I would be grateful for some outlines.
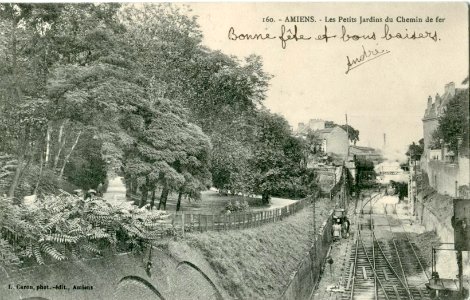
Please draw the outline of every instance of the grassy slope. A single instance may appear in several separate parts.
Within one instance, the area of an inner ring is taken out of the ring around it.
[[[445,222],[449,221],[453,214],[453,198],[449,196],[439,194],[434,189],[429,188],[426,192],[427,196],[424,199],[424,203],[428,209],[430,209],[441,221]]]
[[[420,262],[427,267],[431,267],[432,256],[432,252],[431,250],[434,245],[434,247],[439,246],[440,240],[436,233],[431,231],[432,232],[426,232],[419,234],[412,234],[414,233],[408,234],[417,247],[420,253],[425,261]]]
[[[237,231],[211,232],[200,234],[191,234],[183,241],[177,243],[188,243],[193,250],[200,251],[215,272],[219,283],[231,297],[242,299],[271,299],[276,298],[280,295],[287,285],[291,276],[305,256],[309,248],[312,235],[312,208],[307,208],[302,211],[280,222],[267,224],[261,227]],[[333,208],[326,200],[317,204],[317,223],[318,227],[328,217],[328,211]]]

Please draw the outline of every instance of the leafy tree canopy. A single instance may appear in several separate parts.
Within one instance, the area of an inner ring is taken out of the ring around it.
[[[463,90],[459,90],[453,98],[448,103],[443,114],[439,118],[439,123],[438,127],[433,135],[433,140],[434,144],[440,144],[440,140],[443,140],[446,145],[447,143],[449,149],[456,153],[460,152],[459,154],[469,156],[469,109],[470,111],[469,101],[468,88]],[[461,144],[459,146],[459,139]]]

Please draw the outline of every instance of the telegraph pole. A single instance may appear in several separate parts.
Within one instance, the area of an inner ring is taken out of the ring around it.
[[[347,148],[347,160],[349,156],[349,128],[348,123],[347,112],[345,115],[346,122],[347,136],[348,147]]]
[[[311,265],[312,273],[314,270],[314,261],[316,261],[317,257],[317,250],[316,231],[316,217],[315,198],[315,194],[314,194],[310,197],[312,197],[312,201],[313,219],[313,248],[310,249],[310,255]],[[311,283],[314,284],[314,282]]]
[[[312,203],[313,221],[313,239],[315,254],[316,252],[316,232],[317,234],[316,227],[316,207],[315,194],[313,194],[311,200],[312,198]]]

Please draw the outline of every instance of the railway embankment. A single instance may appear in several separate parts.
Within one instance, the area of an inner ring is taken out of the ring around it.
[[[428,187],[418,193],[415,211],[417,216],[417,221],[424,226],[427,232],[435,232],[440,243],[454,243],[454,231],[451,224],[451,219],[453,215],[453,197],[440,194],[432,188]],[[452,252],[437,251],[437,270],[441,276],[450,277],[456,277],[457,269],[455,254]],[[470,266],[470,256],[468,252],[463,252],[463,266]],[[470,267],[464,268],[464,276],[467,282],[470,280]],[[431,252],[433,247],[439,247],[439,243],[433,243],[429,249],[421,249],[422,251]]]
[[[309,285],[295,285],[296,278],[309,279],[304,276],[298,276],[304,271],[308,272],[304,261],[309,252],[313,236],[313,210],[311,205],[294,215],[287,217],[282,222],[268,223],[259,227],[240,230],[216,231],[210,231],[202,233],[188,233],[183,240],[171,243],[171,249],[187,249],[184,251],[198,253],[215,273],[216,280],[227,294],[230,299],[276,299],[287,290],[298,292],[298,288],[308,289]],[[318,230],[328,218],[334,205],[329,199],[321,199],[316,204],[316,223]]]
[[[430,188],[426,188],[417,195],[416,211],[419,222],[426,228],[426,231],[435,231],[442,238],[441,242],[452,243],[453,241],[453,229],[451,225],[451,218],[453,214],[453,198],[449,196],[439,194],[434,190]]]

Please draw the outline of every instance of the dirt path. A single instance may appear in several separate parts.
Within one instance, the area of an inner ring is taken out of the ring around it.
[[[104,199],[114,206],[126,206],[130,204],[128,203],[131,203],[126,201],[126,188],[122,177],[116,177],[110,180],[109,179],[108,187],[106,191],[103,195],[103,199]]]
[[[286,199],[282,198],[271,198],[271,204],[268,208],[266,207],[253,208],[253,211],[269,210],[281,208],[289,205],[296,202],[297,200]]]

